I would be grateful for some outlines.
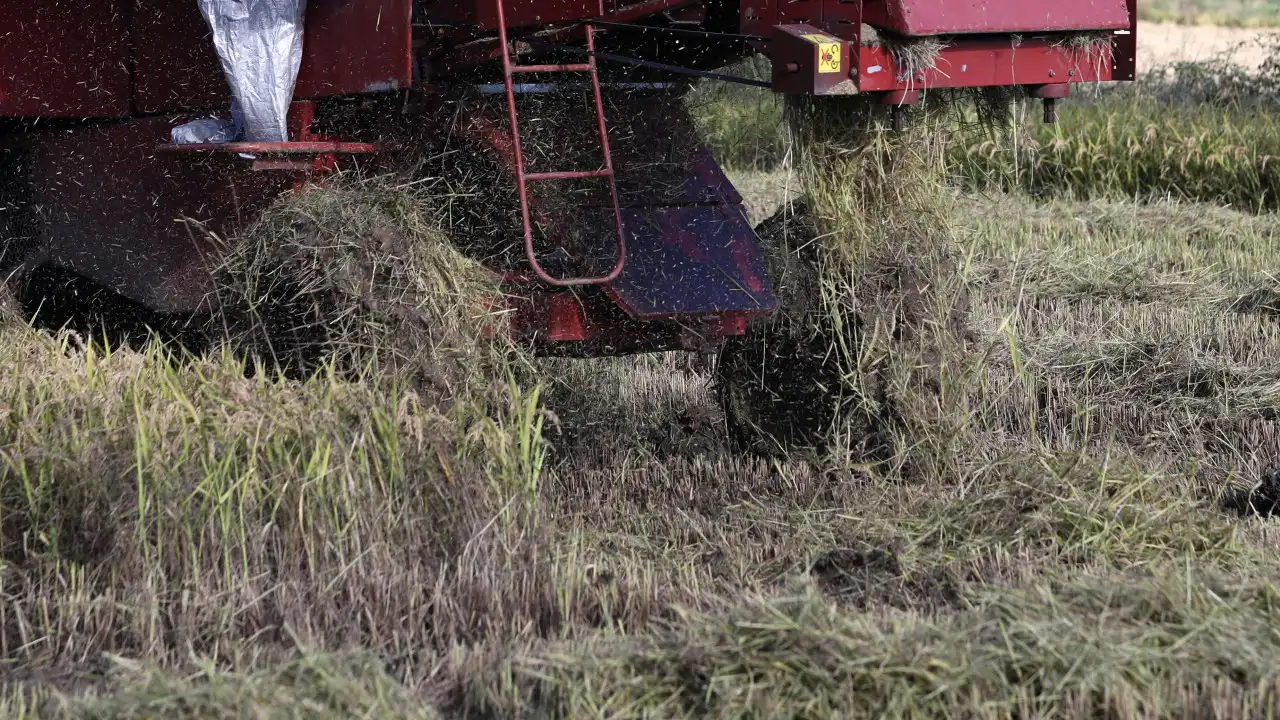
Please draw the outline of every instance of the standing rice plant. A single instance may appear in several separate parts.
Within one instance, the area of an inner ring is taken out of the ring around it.
[[[782,97],[766,89],[720,82],[705,81],[695,85],[686,101],[708,146],[712,149],[718,162],[736,170],[772,171],[781,166],[786,158],[787,146],[783,115],[785,102]],[[728,75],[756,80],[767,80],[772,76],[768,60],[761,56],[740,62],[723,70]]]
[[[1057,127],[1036,126],[1017,148],[995,141],[955,147],[949,152],[963,185],[972,190],[1004,189],[1079,199],[1140,199],[1165,198],[1230,205],[1246,211],[1265,212],[1280,208],[1280,127],[1269,113],[1255,111],[1244,113],[1204,106],[1182,107],[1161,105],[1148,98],[1139,97],[1127,100],[1113,99],[1102,103],[1067,106]]]
[[[991,140],[953,147],[950,152],[961,185],[971,190],[1001,189],[1080,199],[1166,199],[1224,204],[1250,212],[1271,212],[1280,207],[1280,131],[1275,118],[1280,106],[1280,38],[1264,42],[1270,58],[1258,69],[1244,68],[1229,56],[1201,63],[1182,63],[1150,69],[1136,85],[1109,88],[1098,99],[1073,101],[1064,106],[1060,123],[1054,126],[1037,125],[1025,127],[1026,138],[1015,146]]]

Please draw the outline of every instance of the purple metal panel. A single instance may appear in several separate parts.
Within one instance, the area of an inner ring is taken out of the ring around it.
[[[741,204],[744,200],[731,182],[709,149],[704,146],[698,148],[692,156],[687,167],[689,173],[681,195],[678,200],[670,201],[672,205],[679,204],[712,203],[719,204]]]
[[[742,198],[707,147],[701,146],[685,159],[687,163],[680,167],[655,167],[655,163],[629,162],[633,156],[618,151],[614,153],[620,201],[623,207],[640,207],[709,204],[741,204]],[[599,204],[599,200],[589,198],[586,204]],[[655,175],[669,182],[654,182]]]
[[[0,117],[123,117],[129,113],[129,78],[127,48],[127,28],[121,2],[69,2],[65,0],[0,0]]]
[[[742,199],[709,150],[700,140],[697,128],[683,104],[673,96],[662,93],[628,95],[624,93],[609,97],[608,122],[621,203],[625,206],[666,206],[721,203],[738,204]]]
[[[737,205],[623,209],[623,221],[628,243],[628,261],[621,277],[609,286],[610,295],[632,317],[645,321],[687,315],[758,314],[774,310],[776,302],[756,236],[741,206]]]
[[[865,19],[868,23],[909,36],[986,33],[1002,33],[1129,29],[1129,12],[1126,0],[871,0],[866,4]]]

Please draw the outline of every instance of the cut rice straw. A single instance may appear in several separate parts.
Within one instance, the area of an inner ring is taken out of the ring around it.
[[[445,401],[481,389],[506,372],[517,350],[503,327],[502,293],[496,278],[479,263],[465,256],[451,243],[445,231],[447,203],[438,198],[434,181],[400,182],[392,178],[361,178],[349,176],[333,179],[325,186],[285,196],[239,239],[215,271],[219,320],[239,350],[298,376],[332,366],[345,373],[375,372],[405,375],[431,400]]]
[[[946,407],[951,398],[964,396],[949,385],[963,361],[967,294],[958,270],[951,226],[951,196],[946,184],[945,148],[952,130],[938,109],[954,102],[928,104],[912,111],[913,125],[906,133],[894,133],[886,124],[885,109],[869,98],[852,97],[793,101],[787,111],[798,175],[805,189],[807,211],[819,238],[814,293],[822,318],[807,323],[812,332],[825,336],[839,365],[842,408],[832,429],[832,446],[851,462],[861,462],[870,457],[889,461],[899,471],[908,468],[931,475],[941,472],[939,447],[922,453],[921,440],[953,437],[937,424],[963,421],[956,408]]]

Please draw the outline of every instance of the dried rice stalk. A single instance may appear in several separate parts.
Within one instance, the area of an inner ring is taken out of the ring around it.
[[[897,82],[912,83],[920,73],[936,68],[939,56],[950,45],[938,37],[909,38],[896,36],[889,33],[880,31],[865,23],[862,27],[862,45],[869,47],[884,47],[895,59]]]
[[[1070,55],[1077,69],[1084,63],[1092,70],[1096,76],[1101,76],[1104,69],[1114,64],[1114,35],[1109,32],[1085,32],[1069,34],[1054,42],[1053,46],[1065,49]]]
[[[504,372],[516,349],[508,338],[501,315],[501,289],[489,271],[457,250],[444,232],[443,199],[434,196],[432,182],[405,183],[388,178],[341,177],[324,187],[284,197],[239,239],[215,271],[219,316],[235,347],[294,373],[308,374],[331,364],[341,372],[397,373],[410,377],[429,399],[444,401],[485,388],[496,373]]]
[[[820,435],[819,445],[856,464],[873,458],[935,476],[945,448],[922,446],[923,442],[950,442],[949,425],[963,421],[963,413],[952,407],[956,371],[963,363],[967,296],[954,252],[944,160],[950,125],[937,110],[953,102],[911,109],[915,128],[901,135],[887,128],[885,108],[870,98],[849,97],[794,100],[786,111],[794,142],[795,166],[806,192],[805,201],[761,228],[772,275],[781,278],[780,311],[754,330],[756,346],[739,345],[723,375],[739,373],[735,387],[741,412],[784,445],[800,423]],[[766,397],[750,397],[753,386]]]
[[[835,432],[842,444],[863,453],[871,449],[898,462],[923,463],[923,453],[907,451],[926,438],[950,436],[935,425],[949,421],[944,403],[946,376],[960,363],[966,326],[966,295],[953,246],[950,193],[945,180],[945,149],[950,136],[949,124],[935,108],[916,109],[914,127],[904,134],[893,133],[886,125],[882,109],[866,102],[797,103],[788,114],[797,148],[797,166],[816,228],[822,236],[819,280],[825,324],[837,332],[837,356],[841,364],[845,406]]]

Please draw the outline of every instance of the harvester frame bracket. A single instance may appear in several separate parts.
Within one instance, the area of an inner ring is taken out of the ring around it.
[[[159,153],[217,153],[238,155],[253,162],[253,170],[259,172],[277,171],[303,173],[327,173],[336,171],[338,156],[368,155],[395,152],[397,148],[383,144],[344,141],[337,138],[314,133],[312,129],[315,116],[315,103],[303,100],[292,103],[289,116],[290,135],[296,139],[283,142],[243,142],[188,144],[164,143],[156,148]]]
[[[840,95],[857,94],[859,90],[852,76],[857,69],[850,43],[809,24],[775,26],[771,48],[773,90],[778,93],[808,95]]]

